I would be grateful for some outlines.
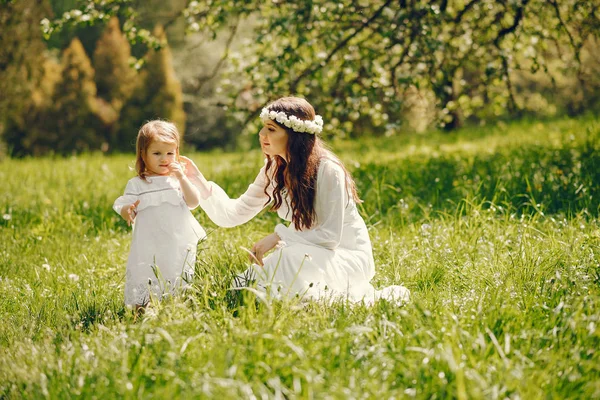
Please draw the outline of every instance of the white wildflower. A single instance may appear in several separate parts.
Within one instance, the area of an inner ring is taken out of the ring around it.
[[[303,120],[293,115],[289,116],[283,112],[278,112],[270,110],[267,108],[263,108],[260,115],[261,120],[265,122],[268,120],[273,120],[293,130],[293,131],[302,133],[305,132],[312,134],[317,134],[321,132],[323,127],[323,118],[319,115],[315,116],[314,120]]]

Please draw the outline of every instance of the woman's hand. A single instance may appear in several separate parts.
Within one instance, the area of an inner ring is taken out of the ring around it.
[[[202,175],[199,169],[193,161],[187,157],[183,156],[180,156],[179,159],[181,164],[183,164],[184,168],[185,175],[189,178],[192,178],[197,177]]]
[[[276,233],[272,233],[254,244],[252,248],[252,255],[249,256],[251,262],[258,262],[259,266],[264,266],[263,259],[264,255],[275,247],[281,239]]]
[[[121,212],[120,213],[123,219],[127,222],[128,226],[131,226],[137,214],[137,206],[139,205],[140,201],[141,200],[137,200],[137,201],[129,205],[126,205],[121,208]]]
[[[186,177],[191,181],[193,185],[197,187],[203,200],[211,196],[212,192],[212,188],[207,181],[194,162],[190,159],[181,155],[179,158],[180,162],[184,167],[184,172]]]

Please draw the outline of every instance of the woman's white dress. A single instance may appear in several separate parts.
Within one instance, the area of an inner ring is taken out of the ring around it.
[[[179,182],[176,178],[168,176],[152,176],[145,181],[138,177],[132,178],[127,184],[124,195],[115,200],[113,208],[120,215],[121,208],[140,200],[133,226],[132,240],[126,270],[125,305],[142,305],[148,302],[151,292],[159,298],[168,292],[173,293],[176,289],[185,287],[193,275],[198,241],[206,236],[205,232],[192,214],[183,197]]]
[[[369,303],[381,297],[403,303],[409,299],[409,290],[401,286],[393,286],[377,291],[370,283],[375,273],[375,269],[371,243],[366,226],[346,188],[346,174],[336,160],[323,157],[318,168],[315,204],[316,222],[313,228],[299,231],[292,222],[289,226],[278,224],[274,230],[282,240],[281,246],[263,259],[264,266],[252,265],[245,275],[254,275],[257,281],[257,287],[276,297],[290,297],[298,295],[304,298],[347,299],[354,302],[362,301]],[[243,195],[233,200],[215,182],[209,182],[212,195],[200,201],[200,205],[214,223],[223,227],[237,226],[250,220],[263,209],[268,198],[264,191],[267,180],[266,171],[264,166],[254,181]],[[277,214],[286,221],[291,221],[291,211],[288,199],[284,194],[282,204]],[[273,180],[268,190],[271,195],[274,185]]]

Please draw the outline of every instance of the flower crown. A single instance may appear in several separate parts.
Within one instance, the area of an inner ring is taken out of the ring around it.
[[[291,129],[296,132],[305,132],[311,134],[320,134],[323,128],[323,118],[319,115],[315,116],[314,120],[303,120],[293,115],[288,116],[286,113],[269,110],[268,108],[263,108],[261,112],[260,117],[263,122],[267,122],[269,120],[273,120]]]

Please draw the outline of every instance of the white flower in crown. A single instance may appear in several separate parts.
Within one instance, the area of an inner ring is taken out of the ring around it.
[[[291,129],[296,132],[314,134],[318,134],[322,131],[323,125],[323,118],[319,115],[315,116],[314,120],[303,120],[293,115],[289,116],[283,112],[272,111],[267,108],[263,108],[260,115],[261,120],[264,122],[268,120],[273,120]]]

